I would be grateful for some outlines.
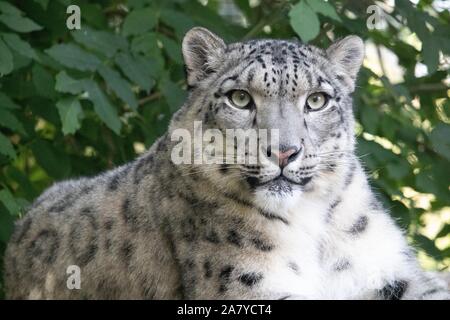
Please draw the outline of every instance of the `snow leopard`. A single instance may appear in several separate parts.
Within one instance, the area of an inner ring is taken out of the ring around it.
[[[6,294],[9,299],[281,299],[449,299],[447,285],[421,269],[403,232],[371,190],[367,175],[355,151],[355,123],[352,98],[358,73],[364,57],[364,44],[360,38],[353,35],[334,41],[326,50],[294,40],[257,39],[226,44],[220,37],[201,27],[195,27],[186,33],[182,43],[182,51],[187,73],[188,98],[172,118],[167,132],[154,143],[148,151],[132,162],[98,175],[56,183],[39,197],[16,226],[5,255],[5,274]],[[262,152],[271,160],[254,163],[173,163],[173,151],[180,141],[172,137],[175,130],[184,130],[193,135],[195,121],[223,135],[230,129],[277,129],[279,148]],[[79,268],[79,286],[74,288],[68,285],[71,265]]]

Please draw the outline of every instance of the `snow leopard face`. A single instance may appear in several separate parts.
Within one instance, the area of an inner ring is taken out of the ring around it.
[[[226,45],[220,38],[203,28],[193,28],[185,37],[183,44],[183,53],[187,69],[190,97],[187,104],[189,111],[185,121],[202,120],[203,127],[218,130],[225,137],[227,129],[240,129],[247,134],[249,129],[265,129],[278,136],[277,147],[258,145],[258,164],[223,164],[216,167],[222,174],[214,176],[209,167],[206,174],[223,182],[228,178],[237,180],[265,198],[289,196],[298,191],[303,192],[314,189],[315,182],[326,176],[340,174],[341,168],[347,166],[346,155],[352,154],[354,148],[352,103],[351,94],[354,89],[354,82],[363,57],[363,44],[360,38],[352,36],[336,42],[325,50],[294,41],[272,40],[254,40]]]

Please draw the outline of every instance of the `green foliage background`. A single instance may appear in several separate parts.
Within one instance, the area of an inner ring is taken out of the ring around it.
[[[230,42],[255,37],[291,38],[296,36],[322,47],[329,45],[332,39],[354,33],[378,46],[384,46],[393,52],[404,72],[402,82],[394,84],[385,76],[363,67],[355,97],[360,154],[373,179],[373,185],[393,215],[407,231],[410,240],[433,258],[426,260],[429,268],[446,268],[450,257],[449,236],[450,225],[440,220],[431,237],[423,230],[434,217],[448,216],[450,201],[450,114],[449,91],[443,80],[448,79],[450,44],[450,12],[433,10],[432,0],[419,0],[417,6],[406,0],[397,0],[382,30],[369,30],[365,23],[370,14],[366,10],[374,2],[355,0],[236,1],[156,0],[99,0],[95,1],[43,0],[0,1],[0,261],[15,221],[33,199],[54,182],[71,177],[91,175],[131,160],[165,131],[172,113],[179,108],[185,97],[184,69],[180,51],[181,38],[188,29],[197,25],[207,27]],[[67,7],[75,3],[81,8],[82,30],[72,32],[66,27]],[[419,78],[414,75],[415,66],[419,61],[428,67],[428,75]],[[427,200],[424,208],[420,199]]]

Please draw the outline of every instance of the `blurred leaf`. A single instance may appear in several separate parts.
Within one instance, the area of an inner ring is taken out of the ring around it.
[[[16,109],[20,109],[20,106],[13,102],[8,96],[1,92],[0,93],[0,108],[8,109],[12,110]]]
[[[83,111],[79,102],[78,99],[72,97],[70,98],[65,98],[57,102],[56,105],[58,109],[61,120],[62,126],[62,130],[64,135],[70,134],[74,134],[81,126],[80,122],[83,117]]]
[[[167,78],[166,78],[162,81],[161,86],[161,91],[162,91],[165,98],[170,107],[170,111],[174,112],[179,109],[184,102],[186,97],[186,93],[178,86],[169,79]]]
[[[1,39],[0,40],[0,77],[9,74],[13,69],[13,57],[10,50],[9,49]]]
[[[0,14],[0,21],[11,29],[18,32],[25,33],[40,30],[43,28],[30,19],[19,15],[4,14]]]
[[[123,27],[123,35],[133,35],[142,34],[150,30],[155,26],[157,22],[157,18],[155,10],[152,8],[147,8],[143,9],[136,9],[131,12],[125,19]]]
[[[0,189],[0,201],[7,209],[12,216],[18,216],[21,209],[21,207],[16,201],[16,200],[10,191],[6,189],[2,189],[1,191]]]
[[[342,21],[338,15],[337,14],[335,8],[329,3],[331,2],[326,2],[322,0],[306,0],[307,4],[317,13],[321,14],[334,20],[340,22]]]
[[[64,178],[68,176],[70,172],[70,162],[68,157],[65,153],[64,150],[56,148],[47,141],[40,139],[36,139],[30,146],[37,161],[40,166],[52,177],[59,180]]]
[[[92,29],[86,27],[79,30],[73,31],[71,34],[77,42],[87,47],[88,48],[101,53],[108,57],[114,56],[118,50],[127,50],[128,45],[126,39],[118,35],[109,32],[101,31],[96,31]]]
[[[424,39],[423,38],[422,52],[422,56],[423,54],[425,64],[427,65],[429,74],[430,74],[434,73],[437,69],[439,62],[439,50],[440,44],[436,38],[430,36]]]
[[[23,12],[18,9],[17,8],[6,1],[1,1],[0,4],[0,12],[6,14],[15,16],[19,16],[23,14]]]
[[[320,28],[320,22],[316,14],[312,9],[307,3],[306,0],[302,0],[293,7],[289,13],[290,23],[293,29],[302,40],[302,41],[307,42],[315,38],[319,34]]]
[[[161,41],[163,45],[164,49],[172,60],[180,64],[183,64],[183,61],[181,53],[181,48],[180,44],[179,44],[173,40],[163,35],[158,35],[158,37]]]
[[[19,53],[24,56],[32,59],[36,59],[38,58],[34,50],[28,43],[21,39],[18,35],[9,33],[4,33],[3,32],[2,37],[8,46]]]
[[[122,71],[131,81],[140,86],[140,88],[148,92],[150,91],[154,84],[154,80],[153,80],[145,69],[145,65],[139,58],[128,53],[119,53],[116,57],[115,61]]]
[[[16,154],[13,146],[8,138],[1,133],[0,134],[0,154],[2,154],[14,159],[16,158]]]
[[[174,28],[177,36],[181,39],[188,30],[195,26],[195,22],[188,16],[182,12],[169,9],[164,9],[161,13],[161,20],[166,24]]]
[[[0,108],[0,126],[2,126],[11,129],[12,131],[16,131],[23,134],[25,133],[25,131],[22,125],[16,117],[16,116],[12,114],[9,110]]]
[[[414,237],[415,242],[417,243],[419,247],[424,249],[425,250],[427,254],[436,259],[441,259],[442,257],[441,251],[437,248],[433,240],[430,239],[420,234],[416,234]]]
[[[131,86],[126,80],[122,78],[120,74],[114,70],[106,66],[102,65],[99,69],[99,72],[107,84],[115,93],[119,98],[130,106],[133,110],[137,110],[138,104],[135,96],[131,88]]]
[[[430,135],[431,144],[433,148],[436,152],[444,157],[450,161],[450,124],[439,123],[433,130]]]
[[[48,4],[50,0],[33,0],[37,3],[41,5],[41,6],[44,10],[47,9]]]
[[[71,68],[83,71],[95,71],[100,64],[100,60],[94,55],[85,51],[79,47],[73,44],[58,44],[46,50],[46,53],[59,62],[64,65]]]
[[[95,110],[97,114],[104,123],[113,131],[117,134],[119,134],[121,129],[121,123],[116,110],[105,95],[96,82],[90,80],[86,80],[85,85],[86,90],[89,94],[89,98],[92,102]]]
[[[66,93],[79,94],[85,91],[85,85],[84,80],[79,80],[71,78],[66,72],[67,71],[62,71],[56,76],[56,80],[55,89],[60,92]]]
[[[41,96],[49,98],[54,98],[56,94],[55,87],[55,81],[52,75],[45,69],[39,64],[35,64],[32,69],[32,75],[33,83],[37,91]]]

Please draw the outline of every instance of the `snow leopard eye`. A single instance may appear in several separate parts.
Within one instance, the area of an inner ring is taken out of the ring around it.
[[[252,98],[249,93],[243,90],[232,90],[227,94],[228,98],[233,105],[234,106],[242,109],[247,108],[251,106],[253,102]]]
[[[309,96],[306,101],[306,106],[309,111],[317,111],[323,109],[327,104],[329,99],[328,95],[322,92],[317,92],[310,95]]]

